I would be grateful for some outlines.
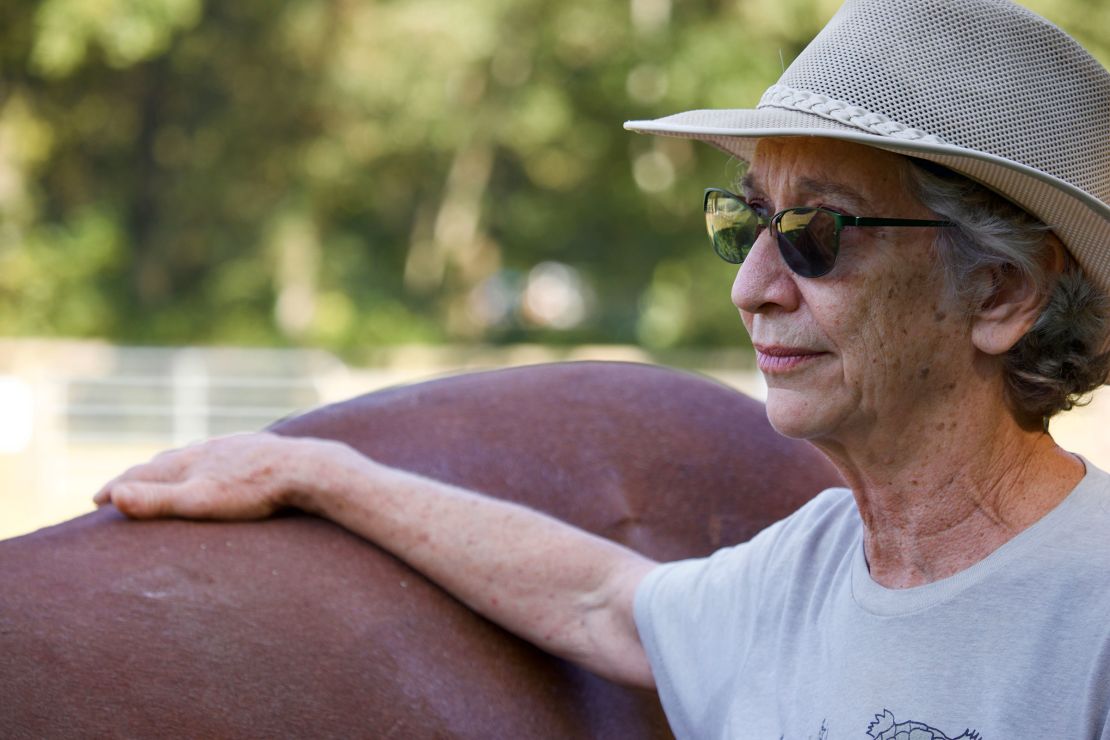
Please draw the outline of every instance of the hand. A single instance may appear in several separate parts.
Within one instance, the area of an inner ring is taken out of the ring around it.
[[[95,495],[94,502],[99,505],[111,503],[129,517],[142,519],[170,516],[197,519],[220,519],[241,520],[262,518],[287,505],[304,460],[296,454],[306,445],[325,444],[319,440],[293,439],[267,433],[253,433],[220,437],[179,449],[161,453],[147,463],[133,467],[109,482]]]

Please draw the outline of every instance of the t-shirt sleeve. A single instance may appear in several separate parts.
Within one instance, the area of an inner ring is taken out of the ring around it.
[[[749,542],[720,550],[709,557],[662,564],[650,572],[636,590],[634,614],[639,635],[651,664],[660,699],[678,738],[704,736],[698,729],[715,726],[723,719],[714,715],[724,704],[720,691],[735,691],[752,643],[758,637],[757,620],[766,615],[767,605],[760,600],[765,580],[777,578],[774,563],[784,548],[807,532],[835,501],[844,498],[826,491],[790,517],[766,528]]]
[[[719,551],[710,557],[663,564],[652,570],[637,589],[634,610],[638,632],[651,664],[660,699],[677,737],[697,737],[697,727],[704,725],[711,694],[741,667],[748,648],[747,642],[754,630],[738,630],[723,641],[715,634],[723,622],[742,623],[756,592],[754,560],[758,559],[758,547],[754,541]]]

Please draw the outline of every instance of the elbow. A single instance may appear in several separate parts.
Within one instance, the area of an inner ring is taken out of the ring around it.
[[[657,563],[639,558],[609,576],[604,587],[586,599],[579,616],[576,632],[579,638],[569,643],[575,646],[565,658],[615,683],[634,688],[652,690],[656,688],[652,668],[635,622],[634,603],[636,590],[642,580]]]

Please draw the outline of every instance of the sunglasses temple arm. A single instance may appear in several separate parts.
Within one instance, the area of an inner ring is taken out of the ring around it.
[[[926,220],[860,217],[841,216],[843,226],[873,227],[879,226],[932,227],[944,227],[955,226],[954,222],[939,220]]]

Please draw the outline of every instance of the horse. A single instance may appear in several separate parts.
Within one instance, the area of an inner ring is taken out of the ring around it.
[[[81,737],[671,738],[655,692],[618,686],[543,652],[483,619],[392,555],[327,521],[291,511],[261,522],[130,521],[110,507],[0,544],[0,735],[18,738]],[[379,461],[530,506],[664,561],[705,555],[723,546],[741,542],[840,480],[831,465],[808,443],[780,437],[768,424],[762,404],[704,377],[649,365],[585,362],[486,371],[382,390],[276,422],[269,428],[278,434],[339,439]]]

